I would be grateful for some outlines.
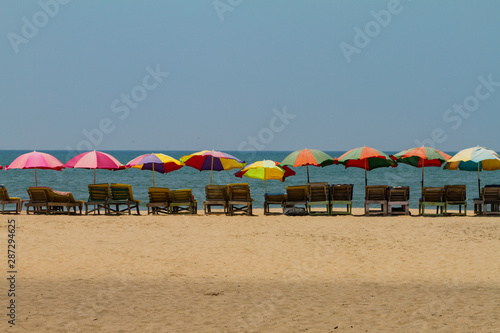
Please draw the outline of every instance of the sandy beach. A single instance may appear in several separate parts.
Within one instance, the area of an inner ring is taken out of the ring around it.
[[[10,328],[4,313],[0,326],[7,332],[355,332],[500,332],[500,219],[496,217],[370,217],[358,216],[336,217],[308,217],[262,216],[262,210],[255,210],[256,216],[148,216],[144,211],[142,216],[59,216],[3,215],[1,237],[3,272],[7,271],[7,225],[9,218],[16,221],[17,268],[16,283],[16,326]],[[6,314],[8,281],[1,283],[2,307]]]

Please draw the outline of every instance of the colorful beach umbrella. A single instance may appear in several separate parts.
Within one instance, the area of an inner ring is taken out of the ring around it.
[[[308,167],[309,165],[318,167],[322,167],[334,164],[334,158],[323,152],[319,150],[315,149],[309,149],[305,149],[297,150],[288,155],[280,164],[282,166],[294,166],[292,167],[307,166],[307,180],[309,184],[309,171]]]
[[[267,180],[274,179],[279,180],[282,182],[288,177],[297,174],[293,170],[286,166],[279,166],[278,162],[270,160],[263,160],[252,163],[246,166],[242,169],[235,173],[235,176],[241,178],[244,176],[250,178],[263,180],[265,183],[265,191],[267,194]]]
[[[139,156],[127,163],[126,167],[136,168],[142,170],[149,170],[153,171],[153,188],[155,185],[155,172],[163,173],[168,173],[179,169],[183,167],[184,163],[169,156],[164,154],[158,153],[153,153],[149,154],[146,154]]]
[[[418,168],[422,168],[422,179],[421,183],[423,189],[424,186],[424,167],[441,167],[443,163],[444,163],[452,157],[444,152],[438,150],[431,147],[417,147],[415,148],[407,149],[400,152],[394,155],[393,156],[398,163],[404,163]]]
[[[452,170],[478,171],[478,184],[479,196],[481,191],[480,178],[480,171],[482,170],[491,171],[500,169],[500,155],[496,152],[487,148],[478,146],[465,149],[460,151],[448,160],[443,169]]]
[[[229,154],[218,151],[203,150],[199,152],[181,157],[180,161],[184,163],[188,166],[192,167],[200,171],[207,170],[211,170],[210,179],[210,186],[212,183],[212,175],[213,171],[219,171],[236,169],[240,169],[247,164],[246,163],[233,156]]]
[[[56,158],[49,154],[35,151],[18,156],[11,164],[5,167],[6,170],[13,169],[35,169],[35,186],[37,186],[37,169],[47,169],[60,171],[64,169],[64,165]]]
[[[365,170],[365,185],[367,185],[367,171],[382,167],[396,167],[397,163],[388,155],[376,149],[368,147],[360,147],[351,150],[345,153],[337,159],[335,161],[336,164],[343,164],[346,168],[351,167],[355,167],[360,168]]]
[[[96,169],[119,170],[125,169],[125,166],[120,163],[116,158],[109,154],[94,150],[94,151],[85,152],[78,155],[69,160],[64,166],[68,168],[94,169],[94,185],[96,182]]]

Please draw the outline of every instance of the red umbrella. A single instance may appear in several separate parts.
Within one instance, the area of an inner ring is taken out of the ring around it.
[[[94,150],[80,154],[74,157],[67,162],[64,166],[68,168],[73,168],[94,169],[94,185],[96,182],[96,169],[119,170],[125,169],[125,166],[120,163],[116,158],[109,154]]]
[[[13,169],[35,169],[35,186],[37,186],[37,176],[36,169],[48,169],[55,170],[59,171],[65,168],[63,164],[59,160],[53,156],[49,154],[33,151],[34,152],[24,154],[16,158],[10,165],[6,166],[6,170]]]
[[[376,168],[383,167],[396,167],[397,163],[390,157],[386,154],[378,150],[368,147],[360,147],[351,150],[345,153],[337,159],[335,161],[336,164],[343,164],[346,168],[351,167],[355,167],[360,168],[365,170],[365,185],[367,185],[367,172]]]

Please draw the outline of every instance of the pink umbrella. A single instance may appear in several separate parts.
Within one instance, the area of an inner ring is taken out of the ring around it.
[[[34,152],[24,154],[16,158],[10,165],[6,166],[5,170],[14,169],[35,169],[35,186],[37,186],[37,176],[36,169],[48,169],[60,171],[66,167],[62,164],[59,160],[53,156],[49,154],[33,151]]]
[[[118,160],[109,154],[101,152],[95,150],[80,154],[74,157],[67,162],[64,166],[68,168],[73,168],[94,169],[94,185],[96,182],[96,169],[118,170],[125,169],[125,166],[121,164]]]

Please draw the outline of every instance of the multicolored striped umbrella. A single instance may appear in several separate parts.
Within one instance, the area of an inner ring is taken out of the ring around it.
[[[63,164],[56,158],[52,155],[40,152],[35,151],[18,156],[11,164],[5,167],[6,170],[13,169],[35,169],[35,186],[37,186],[37,169],[48,169],[60,171],[65,168]]]
[[[343,164],[346,168],[351,167],[355,167],[360,168],[365,170],[365,185],[367,185],[367,171],[382,167],[396,167],[397,163],[388,155],[376,149],[368,147],[360,147],[351,150],[345,153],[337,159],[335,161],[336,164]]]
[[[315,149],[307,149],[297,150],[288,155],[280,164],[282,166],[291,166],[295,167],[302,166],[307,166],[307,180],[309,184],[309,171],[308,167],[309,165],[318,167],[322,167],[334,164],[334,158],[323,152],[319,150]]]
[[[480,171],[482,170],[491,171],[500,169],[500,155],[496,152],[487,148],[478,146],[465,149],[460,151],[448,160],[443,169],[452,170],[478,171],[478,184],[479,196],[480,194]]]
[[[235,176],[241,178],[244,176],[250,178],[263,180],[265,183],[265,191],[267,194],[267,180],[274,179],[279,180],[282,182],[288,177],[297,174],[293,170],[286,166],[279,166],[278,162],[270,160],[261,160],[263,161],[258,161],[246,166],[242,169],[234,174]]]
[[[116,158],[109,154],[94,150],[94,151],[85,152],[78,155],[69,160],[64,166],[68,168],[94,169],[94,185],[96,182],[96,169],[116,170],[120,170],[125,169],[125,166],[120,163]]]
[[[393,156],[398,163],[404,163],[418,168],[422,168],[422,179],[421,183],[423,189],[424,185],[424,167],[441,167],[443,163],[444,163],[452,157],[445,153],[431,147],[417,147],[415,148],[407,149],[400,152],[394,155]]]
[[[211,170],[210,180],[210,184],[212,184],[212,175],[213,171],[219,171],[236,169],[240,169],[246,165],[246,163],[229,154],[218,151],[213,151],[204,150],[199,152],[181,157],[180,161],[184,163],[188,166],[192,167],[200,171],[205,170]]]
[[[152,153],[150,154],[146,154],[139,156],[127,163],[127,167],[140,169],[141,170],[153,170],[153,188],[155,185],[155,171],[161,173],[166,173],[177,170],[181,168],[186,164],[169,156],[164,154],[158,153]]]

